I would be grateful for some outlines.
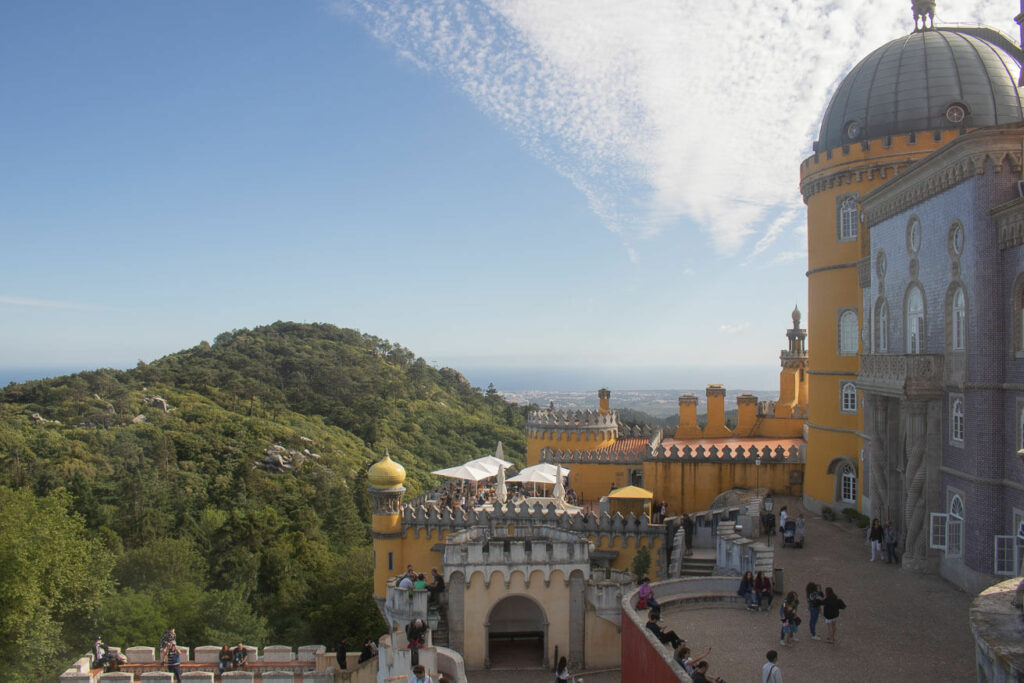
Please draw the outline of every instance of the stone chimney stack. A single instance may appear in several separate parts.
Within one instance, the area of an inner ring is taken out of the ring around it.
[[[707,402],[707,422],[703,431],[703,438],[715,438],[732,436],[732,431],[725,426],[725,398],[726,390],[722,384],[709,384],[706,390]]]
[[[757,418],[757,404],[758,400],[757,396],[751,393],[742,393],[737,398],[738,414],[737,423],[734,433],[737,436],[745,437],[752,434]]]
[[[598,391],[599,403],[599,412],[602,414],[608,414],[610,411],[610,398],[611,392],[606,388],[602,388]]]
[[[680,439],[701,438],[701,430],[697,421],[697,407],[698,399],[695,394],[685,394],[679,396],[678,400],[679,408],[679,425],[673,438]]]

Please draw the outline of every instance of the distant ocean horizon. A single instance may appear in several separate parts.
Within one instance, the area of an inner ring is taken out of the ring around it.
[[[728,390],[755,391],[778,390],[778,372],[759,366],[629,368],[489,367],[459,366],[453,363],[452,367],[461,372],[473,386],[485,389],[492,383],[499,392],[546,391],[594,391],[605,386],[611,390],[658,391],[701,388],[711,383],[724,384]],[[0,388],[9,384],[62,376],[97,369],[98,367],[64,366],[37,366],[33,367],[0,367]]]

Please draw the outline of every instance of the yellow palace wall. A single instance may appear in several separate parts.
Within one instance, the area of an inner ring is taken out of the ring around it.
[[[834,458],[846,455],[859,464],[862,445],[863,422],[859,399],[857,414],[840,413],[840,380],[854,380],[859,368],[859,355],[840,356],[838,352],[838,319],[840,308],[856,309],[859,327],[865,323],[865,313],[862,308],[858,261],[870,256],[867,228],[858,223],[858,239],[844,242],[838,241],[838,197],[849,194],[862,196],[908,166],[914,159],[922,157],[958,135],[956,131],[943,131],[941,140],[936,142],[930,132],[918,134],[914,143],[909,135],[893,136],[888,146],[880,139],[869,141],[867,150],[859,143],[810,157],[801,163],[801,186],[807,206],[808,222],[808,360],[809,384],[807,447],[804,495],[828,505],[835,504],[835,480],[827,468]],[[858,483],[863,481],[863,472],[857,471]]]
[[[667,501],[669,514],[689,513],[707,510],[716,496],[722,492],[734,488],[754,488],[756,484],[778,494],[801,495],[800,485],[790,486],[790,472],[802,470],[803,465],[798,463],[790,464],[765,463],[758,467],[749,463],[647,462],[643,465],[645,487],[653,492],[655,500]]]

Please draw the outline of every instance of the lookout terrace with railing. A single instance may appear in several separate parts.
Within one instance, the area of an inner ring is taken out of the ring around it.
[[[327,683],[335,681],[350,683],[369,683],[377,679],[376,658],[359,664],[359,653],[347,653],[345,671],[338,671],[335,653],[327,651],[326,646],[317,644],[293,648],[281,645],[268,645],[260,649],[254,646],[243,645],[249,652],[249,657],[241,670],[219,673],[219,658],[220,646],[210,645],[191,648],[178,645],[181,658],[182,680],[198,683],[220,680],[226,681],[276,683]],[[93,667],[90,656],[82,656],[58,678],[61,683],[123,683],[146,682],[158,683],[174,681],[174,675],[159,664],[156,647],[134,646],[124,649],[110,648],[124,653],[128,664],[122,664],[117,672],[105,672]]]

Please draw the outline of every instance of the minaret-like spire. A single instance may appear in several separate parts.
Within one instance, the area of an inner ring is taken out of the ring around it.
[[[935,0],[912,0],[912,7],[915,24],[915,32],[921,31],[934,28],[933,22],[936,5]],[[917,25],[920,18],[920,26]]]

